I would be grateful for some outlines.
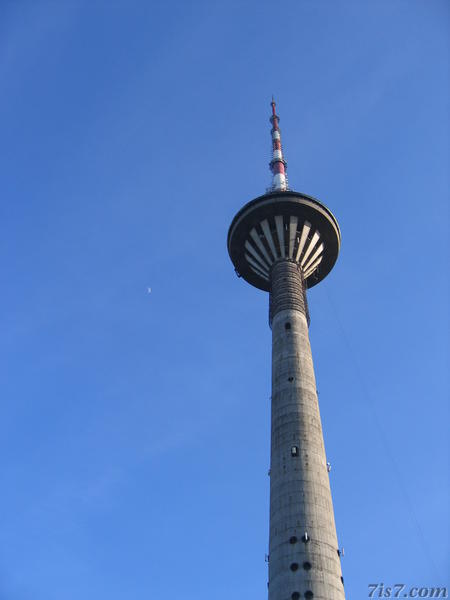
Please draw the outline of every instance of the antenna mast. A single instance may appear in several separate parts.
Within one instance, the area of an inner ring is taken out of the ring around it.
[[[272,139],[272,159],[270,163],[270,168],[273,174],[272,185],[268,190],[269,192],[280,191],[285,191],[289,190],[287,176],[287,163],[284,158],[281,142],[281,135],[279,127],[279,117],[276,113],[276,105],[273,95],[272,97],[271,105],[272,109],[272,113],[270,120],[272,127],[271,133]]]

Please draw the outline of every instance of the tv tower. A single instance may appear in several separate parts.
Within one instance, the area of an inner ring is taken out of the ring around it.
[[[311,350],[308,333],[309,319],[306,290],[320,282],[331,270],[337,259],[340,246],[340,232],[338,224],[331,211],[314,197],[289,190],[275,101],[272,97],[271,133],[272,141],[272,184],[265,194],[247,203],[234,217],[228,232],[228,252],[238,275],[255,287],[269,292],[269,323],[272,330],[272,377],[271,424],[269,569],[268,590],[269,600],[345,600],[329,477],[329,465],[326,459]]]

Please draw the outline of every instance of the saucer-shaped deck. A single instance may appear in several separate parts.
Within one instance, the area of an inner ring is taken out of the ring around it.
[[[249,283],[262,290],[270,291],[270,270],[273,263],[280,259],[288,259],[300,264],[307,288],[317,284],[328,274],[336,262],[340,246],[340,231],[337,221],[328,208],[312,197],[296,192],[289,191],[270,193],[249,202],[237,213],[232,222],[228,234],[228,251],[237,273]]]

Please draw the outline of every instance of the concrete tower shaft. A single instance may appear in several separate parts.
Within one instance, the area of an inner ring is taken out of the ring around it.
[[[271,427],[269,579],[269,600],[285,600],[305,598],[320,600],[345,600],[331,494],[308,330],[306,298],[301,269],[294,261],[280,260],[272,266],[270,315],[272,330],[272,404]]]

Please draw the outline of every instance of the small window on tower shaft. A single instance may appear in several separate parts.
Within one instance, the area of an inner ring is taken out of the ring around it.
[[[286,322],[285,325],[285,330],[287,331],[291,329],[291,324],[288,322]]]
[[[294,457],[298,457],[299,451],[298,447],[296,446],[292,446],[291,449],[291,456]]]

